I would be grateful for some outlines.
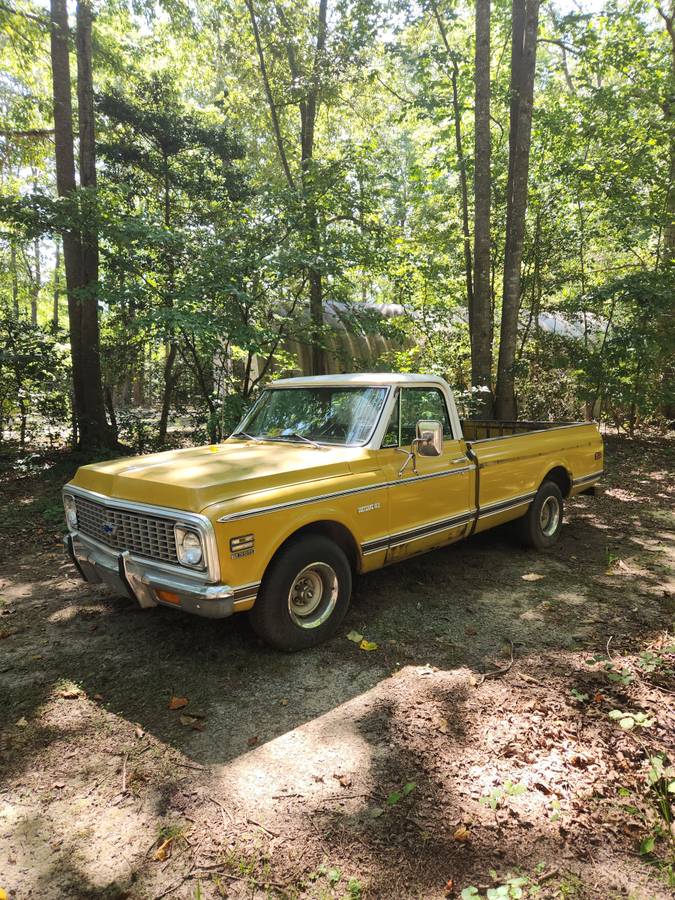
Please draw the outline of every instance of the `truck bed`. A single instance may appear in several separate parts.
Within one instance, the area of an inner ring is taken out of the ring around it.
[[[478,420],[470,419],[461,421],[464,436],[467,441],[473,442],[534,432],[546,431],[551,429],[589,424],[584,422],[563,420],[555,421],[531,421],[525,420],[517,421]]]

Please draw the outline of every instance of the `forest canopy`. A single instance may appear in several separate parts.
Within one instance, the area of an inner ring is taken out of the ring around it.
[[[230,432],[267,380],[294,374],[377,369],[432,372],[448,378],[468,415],[539,419],[600,418],[626,431],[673,420],[675,240],[675,6],[644,0],[450,2],[446,0],[256,0],[143,2],[0,0],[0,442],[69,441],[85,449],[166,446],[178,424],[198,439],[218,440]]]

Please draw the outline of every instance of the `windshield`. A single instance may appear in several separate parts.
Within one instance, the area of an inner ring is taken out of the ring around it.
[[[239,434],[245,437],[272,440],[342,445],[364,444],[368,441],[374,429],[385,401],[387,391],[385,387],[301,387],[266,390],[253,410],[240,426]]]

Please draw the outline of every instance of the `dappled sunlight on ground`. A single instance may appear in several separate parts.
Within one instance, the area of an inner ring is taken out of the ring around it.
[[[570,503],[560,544],[549,555],[523,551],[506,528],[358,579],[344,632],[322,648],[288,657],[261,646],[243,618],[211,623],[168,610],[142,611],[130,601],[78,582],[54,545],[17,548],[0,581],[0,723],[0,886],[45,900],[168,897],[193,900],[198,882],[205,900],[219,896],[218,878],[227,897],[344,898],[350,877],[358,881],[363,898],[442,899],[446,882],[490,886],[510,872],[523,871],[550,898],[580,880],[589,898],[668,896],[665,881],[635,854],[654,812],[645,797],[645,750],[673,747],[668,713],[672,706],[672,679],[665,666],[641,670],[637,651],[665,652],[664,628],[673,620],[673,515],[659,495],[666,483],[643,470],[646,500],[638,498],[629,458],[617,472],[608,453],[609,491]],[[607,715],[613,708],[647,710],[655,723],[645,734],[624,733]],[[354,628],[379,647],[367,654],[344,636]],[[181,710],[168,709],[171,696],[188,701]],[[168,838],[163,859],[154,856]]]

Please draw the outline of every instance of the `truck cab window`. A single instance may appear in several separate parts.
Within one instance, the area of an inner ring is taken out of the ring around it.
[[[407,448],[416,436],[416,425],[419,420],[433,420],[442,422],[445,440],[452,439],[453,436],[445,400],[441,391],[431,388],[403,388],[400,393],[400,445]]]

